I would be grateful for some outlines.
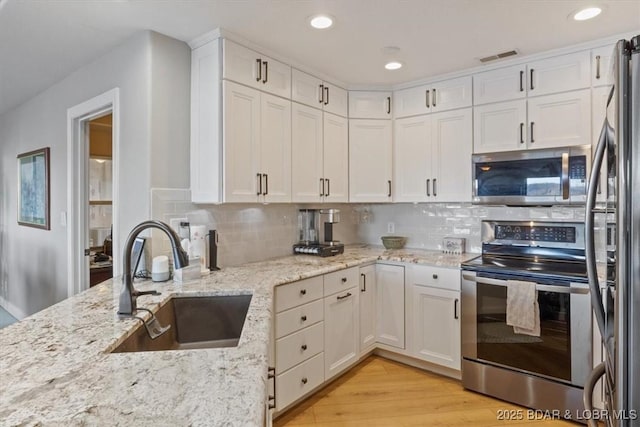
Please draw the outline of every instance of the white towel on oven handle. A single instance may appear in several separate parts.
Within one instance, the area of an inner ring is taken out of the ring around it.
[[[507,280],[507,296],[506,319],[507,324],[514,327],[514,333],[535,336],[540,336],[540,317],[539,306],[537,300],[537,292],[535,288],[535,282]]]

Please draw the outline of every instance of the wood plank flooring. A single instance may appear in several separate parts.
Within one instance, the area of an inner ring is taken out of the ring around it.
[[[376,356],[372,356],[363,361],[349,372],[310,398],[290,410],[274,422],[275,427],[332,426],[365,426],[369,427],[384,426],[461,426],[472,425],[476,427],[523,425],[536,427],[547,426],[578,426],[578,424],[560,420],[529,420],[527,409],[463,389],[459,381],[433,374]],[[521,420],[499,420],[498,413],[509,410]]]

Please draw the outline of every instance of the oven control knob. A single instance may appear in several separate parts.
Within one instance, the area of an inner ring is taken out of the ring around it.
[[[514,234],[514,240],[519,240],[521,239],[521,235],[519,233],[515,233],[517,234]]]

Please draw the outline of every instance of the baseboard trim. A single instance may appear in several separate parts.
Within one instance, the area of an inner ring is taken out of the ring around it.
[[[379,348],[376,348],[373,354],[390,360],[440,375],[459,380],[461,380],[461,371],[444,367],[408,356],[403,355],[395,352]]]

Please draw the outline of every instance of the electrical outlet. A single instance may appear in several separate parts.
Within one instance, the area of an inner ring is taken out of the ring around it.
[[[183,222],[188,222],[188,218],[171,218],[169,222],[170,227],[178,234],[179,234],[180,223]]]
[[[395,223],[393,222],[389,222],[387,225],[387,232],[390,233],[395,233]]]

